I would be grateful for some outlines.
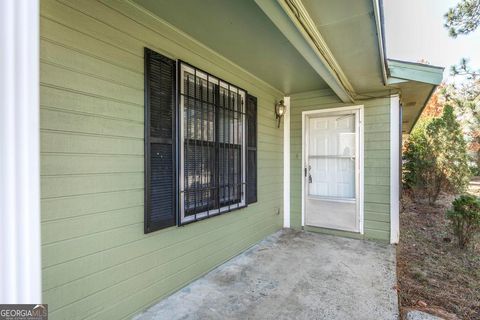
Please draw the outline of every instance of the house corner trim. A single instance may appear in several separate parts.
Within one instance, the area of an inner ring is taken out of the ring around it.
[[[392,95],[390,98],[390,243],[395,244],[399,242],[400,228],[399,218],[400,208],[400,129],[400,106],[399,95]]]
[[[284,128],[283,145],[284,175],[283,180],[284,184],[283,205],[284,215],[283,228],[290,228],[290,111],[291,106],[290,101],[290,97],[284,97],[284,101],[286,108],[286,112],[284,116]]]
[[[0,78],[0,237],[0,304],[41,304],[41,267],[40,208],[40,170],[39,77],[39,0],[2,0],[0,4]]]

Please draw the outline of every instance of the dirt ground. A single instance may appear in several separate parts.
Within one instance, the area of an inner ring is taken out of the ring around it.
[[[444,317],[448,319],[480,319],[480,240],[476,241],[473,248],[466,250],[459,250],[456,241],[448,226],[445,214],[455,196],[442,195],[435,206],[411,201],[409,196],[405,195],[403,201],[403,211],[400,216],[401,230],[401,239],[397,249],[397,268],[399,301],[402,309],[413,308],[427,311]],[[472,181],[469,192],[480,196],[480,177]]]

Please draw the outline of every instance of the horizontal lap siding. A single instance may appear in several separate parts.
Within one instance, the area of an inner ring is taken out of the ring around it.
[[[390,98],[379,98],[369,100],[359,101],[354,104],[364,104],[364,201],[364,224],[365,238],[389,241],[390,227],[390,145]],[[331,90],[321,90],[291,96],[291,222],[292,228],[301,228],[301,190],[302,168],[302,112],[306,111],[345,106],[346,104],[340,102]],[[334,232],[334,234],[349,235],[345,233]]]
[[[41,5],[41,156],[43,302],[49,304],[50,318],[55,319],[114,319],[127,318],[166,296],[280,228],[283,220],[273,210],[282,204],[283,131],[276,128],[272,107],[281,94],[230,62],[127,2],[117,1],[94,1],[42,0]],[[170,57],[182,59],[245,89],[258,98],[258,162],[258,202],[245,209],[178,228],[174,227],[144,235],[143,230],[143,111],[143,49],[144,45]]]

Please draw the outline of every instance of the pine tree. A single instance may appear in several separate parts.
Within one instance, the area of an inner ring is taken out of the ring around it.
[[[451,9],[444,15],[445,19],[445,27],[449,29],[449,35],[452,37],[456,37],[460,34],[467,34],[474,31],[480,24],[480,0],[463,0]]]
[[[462,77],[464,81],[453,82],[442,87],[442,95],[447,103],[452,105],[460,116],[459,118],[463,128],[468,138],[469,150],[476,154],[474,159],[476,163],[475,175],[480,174],[480,71],[469,67],[467,59],[462,59],[458,66],[452,66],[451,74],[453,77],[458,76]]]
[[[426,127],[427,135],[431,141],[432,151],[437,157],[436,161],[437,165],[446,177],[448,181],[444,191],[450,191],[456,193],[464,192],[468,185],[470,176],[470,172],[468,166],[467,146],[461,126],[454,113],[453,107],[447,104],[444,109],[442,117],[433,119],[431,123]]]

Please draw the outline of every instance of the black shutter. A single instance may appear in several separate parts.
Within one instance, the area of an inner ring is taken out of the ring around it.
[[[257,202],[257,98],[251,95],[247,95],[246,109],[247,127],[247,187],[247,204]]]
[[[175,141],[176,133],[176,62],[145,47],[145,128],[145,194],[144,217],[144,232],[147,233],[171,226],[176,225],[176,192],[177,188],[176,173],[176,145]]]

